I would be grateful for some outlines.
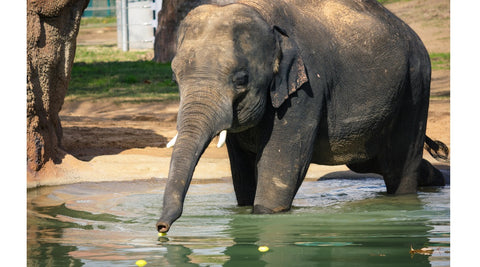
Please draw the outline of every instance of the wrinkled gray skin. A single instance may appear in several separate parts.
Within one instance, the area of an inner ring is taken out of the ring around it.
[[[289,210],[295,195],[304,178],[310,163],[330,165],[346,164],[352,171],[383,174],[388,194],[415,193],[418,186],[446,184],[439,171],[422,158],[428,108],[430,77],[430,62],[427,52],[419,38],[409,27],[374,0],[336,0],[304,1],[277,1],[257,0],[223,6],[205,5],[192,10],[181,24],[178,34],[178,51],[171,65],[179,86],[181,100],[177,124],[178,138],[174,147],[164,198],[162,215],[157,224],[158,232],[167,232],[173,222],[181,216],[185,196],[198,160],[211,140],[224,129],[228,130],[227,143],[235,192],[239,205],[253,205],[253,213],[272,213]]]

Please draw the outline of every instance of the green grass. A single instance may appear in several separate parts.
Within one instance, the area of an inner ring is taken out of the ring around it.
[[[116,45],[106,45],[84,46],[79,45],[76,50],[75,63],[87,63],[110,62],[135,61],[149,61],[153,56],[153,52],[141,50],[137,51],[131,51],[125,52],[120,49],[117,49]]]
[[[449,70],[450,68],[450,53],[430,53],[430,57],[431,61],[432,69],[437,70]]]
[[[71,79],[67,93],[67,98],[73,99],[84,98],[115,98],[121,101],[132,101],[136,102],[153,101],[160,101],[178,99],[178,89],[176,85],[172,80],[172,75],[170,64],[161,64],[151,61],[151,52],[139,51],[134,51],[124,52],[112,46],[78,46],[72,72]]]

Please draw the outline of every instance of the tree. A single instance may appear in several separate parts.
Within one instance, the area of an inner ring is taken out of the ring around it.
[[[62,0],[58,1],[42,0],[27,0],[27,166],[30,171],[39,171],[45,163],[52,159],[56,164],[60,162],[65,153],[61,147],[62,130],[59,113],[64,101],[71,73],[76,46],[76,39],[80,24],[80,20],[84,10],[88,4],[89,0]]]
[[[180,22],[190,10],[204,2],[203,0],[164,0],[162,3],[162,8],[158,13],[158,26],[155,34],[154,49],[154,61],[159,62],[170,62],[172,59],[176,50],[176,46],[175,42],[176,38],[176,31]]]

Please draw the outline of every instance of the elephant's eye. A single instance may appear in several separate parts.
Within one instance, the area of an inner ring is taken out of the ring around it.
[[[233,83],[236,87],[242,87],[248,84],[248,72],[246,71],[240,71],[236,73],[235,73],[232,79]]]

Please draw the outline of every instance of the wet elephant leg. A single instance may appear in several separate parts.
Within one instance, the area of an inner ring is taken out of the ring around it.
[[[418,178],[418,186],[445,186],[446,182],[445,178],[441,172],[431,164],[429,162],[424,159],[423,158],[420,167],[420,173],[419,171],[420,176]]]
[[[299,188],[307,172],[312,156],[314,140],[316,135],[320,110],[318,108],[309,108],[314,104],[303,91],[298,91],[298,97],[290,98],[291,103],[285,103],[276,113],[272,113],[273,118],[268,119],[273,123],[265,129],[271,133],[265,137],[266,141],[265,146],[259,154],[257,166],[257,178],[258,180],[253,213],[272,213],[289,210],[291,206],[293,199]]]
[[[386,185],[387,193],[392,194],[398,194],[415,193],[418,185],[419,170],[422,160],[423,140],[421,131],[412,128],[412,126],[407,125],[410,121],[405,120],[394,127],[392,132],[385,144],[383,150],[378,157],[378,163]]]
[[[289,210],[294,197],[303,181],[311,161],[313,137],[309,133],[305,138],[302,134],[298,133],[296,138],[288,142],[270,142],[265,148],[257,165],[258,169],[258,180],[254,206],[254,213],[274,213]],[[314,133],[314,128],[310,130]]]
[[[230,162],[233,183],[237,201],[239,206],[252,206],[254,202],[256,187],[255,168],[256,154],[245,149],[245,147],[240,144],[243,138],[241,138],[240,134],[229,133],[226,140]]]
[[[415,193],[417,189],[420,175],[420,167],[422,162],[424,138],[424,133],[426,125],[426,111],[422,110],[417,105],[413,105],[409,108],[404,108],[400,114],[399,118],[393,128],[384,146],[383,150],[378,157],[379,161],[379,165],[389,194],[398,194]],[[424,119],[419,119],[420,115]]]
[[[419,60],[419,58],[426,57],[426,53],[416,54],[423,51],[414,50],[409,62],[410,66],[409,80],[404,84],[401,101],[399,102],[401,106],[396,117],[391,122],[389,133],[386,134],[387,138],[383,144],[383,150],[378,157],[380,166],[387,188],[387,193],[399,194],[416,192],[417,188],[422,182],[422,176],[424,173],[421,166],[426,166],[423,160],[423,151],[424,147],[426,126],[428,113],[430,84],[430,72],[424,72],[430,67],[423,62],[428,62],[428,57],[423,60]]]

